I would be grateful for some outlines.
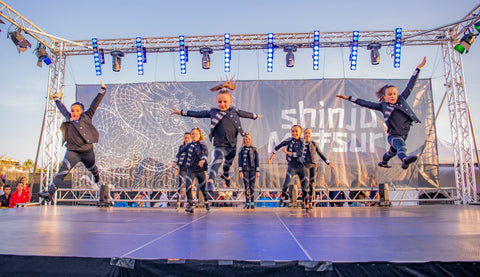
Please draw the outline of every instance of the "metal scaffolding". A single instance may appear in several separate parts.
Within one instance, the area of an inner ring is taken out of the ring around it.
[[[469,111],[463,75],[461,55],[453,50],[453,46],[462,34],[469,30],[474,24],[480,20],[480,4],[462,19],[456,22],[428,30],[403,30],[402,46],[413,46],[438,45],[443,49],[447,89],[447,95],[455,162],[456,184],[458,200],[463,204],[474,201],[476,196],[476,184],[474,172],[473,139],[473,131],[470,126]],[[45,45],[50,49],[53,63],[50,67],[43,133],[41,141],[41,166],[42,171],[41,186],[44,190],[53,178],[53,172],[57,169],[60,159],[59,155],[60,145],[59,126],[61,119],[53,101],[49,96],[63,90],[66,58],[75,55],[92,55],[91,40],[70,41],[46,34],[41,30],[5,4],[0,0],[0,15],[12,24]],[[266,49],[267,43],[267,34],[230,34],[231,50],[255,50]],[[292,44],[298,48],[312,48],[314,37],[313,31],[306,33],[280,33],[274,35],[274,42],[276,49]],[[142,39],[142,44],[150,53],[169,52],[178,52],[180,48],[179,43],[179,37],[152,37]],[[201,48],[207,46],[215,50],[224,50],[224,35],[209,35],[207,36],[185,36],[185,45],[192,51],[197,51]],[[96,41],[106,55],[117,49],[125,53],[133,53],[137,52],[136,38],[116,39],[100,39]],[[364,47],[373,42],[378,42],[385,46],[393,46],[395,42],[395,30],[389,31],[361,31],[358,43],[359,47]],[[352,42],[352,32],[320,32],[319,46],[323,48],[342,47],[350,47]]]

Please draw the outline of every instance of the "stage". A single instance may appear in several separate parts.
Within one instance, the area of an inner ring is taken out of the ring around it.
[[[187,272],[198,275],[214,272],[220,274],[247,275],[252,274],[301,276],[307,273],[322,276],[342,276],[348,273],[373,276],[403,271],[402,275],[443,274],[447,272],[466,276],[480,271],[480,206],[444,205],[426,205],[422,206],[388,207],[360,207],[316,208],[309,212],[296,208],[258,208],[254,210],[244,210],[240,208],[213,208],[209,213],[198,207],[193,215],[171,208],[100,208],[88,206],[43,206],[0,210],[2,237],[0,245],[0,275],[10,276],[47,275],[93,275],[101,276],[123,274],[141,277],[145,272],[188,276]]]

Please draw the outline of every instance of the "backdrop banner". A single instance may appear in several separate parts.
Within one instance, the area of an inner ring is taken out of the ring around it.
[[[312,80],[238,81],[236,89],[233,93],[233,105],[242,110],[262,114],[263,119],[241,119],[244,130],[252,134],[253,144],[258,150],[260,157],[261,176],[257,179],[256,188],[279,189],[285,179],[286,169],[285,153],[279,151],[270,166],[268,160],[274,147],[289,136],[292,125],[298,124],[313,131],[313,140],[319,143],[320,148],[335,167],[334,172],[322,161],[318,168],[317,187],[338,187],[348,188],[359,179],[361,185],[365,186],[363,175],[375,175],[378,183],[387,183],[396,187],[438,187],[438,161],[431,80],[418,79],[414,89],[407,101],[422,123],[413,125],[406,141],[408,153],[420,155],[418,163],[412,164],[408,170],[401,169],[401,161],[396,157],[390,161],[392,168],[379,168],[377,164],[388,148],[386,129],[381,113],[364,108],[334,96],[340,94],[377,102],[375,92],[386,83],[395,85],[401,94],[409,80],[335,79]],[[100,141],[95,146],[96,159],[104,182],[123,189],[171,189],[175,188],[172,165],[179,146],[183,141],[183,134],[198,126],[202,131],[210,150],[209,163],[213,158],[213,146],[208,139],[210,120],[171,115],[172,108],[188,110],[207,110],[216,106],[216,93],[208,90],[218,82],[157,82],[107,85],[107,92],[94,117],[94,124],[100,132]],[[77,99],[87,107],[100,89],[99,85],[76,85]],[[236,158],[230,173],[233,178],[232,188],[243,188],[243,184],[238,178],[238,163]],[[89,186],[92,178],[77,166],[76,175],[86,174],[74,186],[78,188]],[[225,183],[218,179],[217,188],[223,188]],[[241,147],[243,137],[239,136],[237,149]],[[291,182],[298,182],[297,177]]]

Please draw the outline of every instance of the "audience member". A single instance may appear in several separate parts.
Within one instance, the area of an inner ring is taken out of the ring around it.
[[[0,208],[7,208],[9,207],[9,203],[11,196],[11,189],[10,185],[4,185],[2,190],[3,194],[3,195],[0,196]]]
[[[124,201],[121,201],[120,196],[121,195],[117,192],[114,192],[113,195],[113,207],[129,207],[128,203]]]
[[[9,205],[10,208],[16,207],[16,205],[21,203],[25,203],[29,202],[29,196],[24,193],[23,186],[24,186],[22,182],[18,182],[16,186],[16,189],[14,193],[13,192],[10,198]]]

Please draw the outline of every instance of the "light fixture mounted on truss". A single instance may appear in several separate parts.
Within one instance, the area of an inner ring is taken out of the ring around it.
[[[12,32],[9,32],[8,37],[10,37],[12,41],[16,46],[19,53],[21,52],[25,52],[29,47],[30,49],[32,45],[28,42],[22,34],[20,29],[18,29]]]
[[[371,50],[371,55],[370,53],[371,60],[371,64],[374,65],[378,65],[380,62],[380,55],[378,50],[381,48],[381,44],[379,43],[374,42],[369,44],[368,43],[367,50]]]
[[[35,50],[36,55],[38,59],[37,64],[38,67],[42,67],[42,62],[44,62],[48,67],[52,62],[46,50],[46,46],[41,43],[38,43],[37,47]]]
[[[209,69],[210,67],[210,54],[214,53],[213,52],[213,49],[209,47],[203,47],[199,50],[202,55],[202,68],[205,69]]]
[[[295,45],[286,45],[288,46],[284,46],[284,52],[287,52],[286,57],[286,67],[294,67],[295,59],[293,52],[296,52],[297,50],[297,46]]]

